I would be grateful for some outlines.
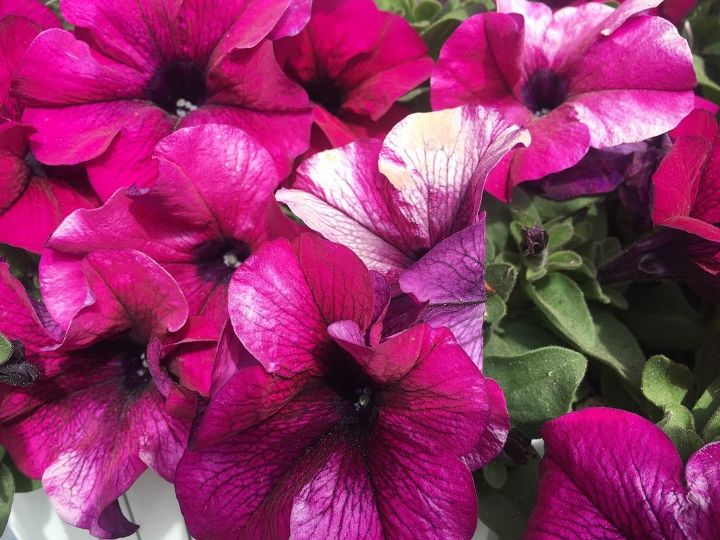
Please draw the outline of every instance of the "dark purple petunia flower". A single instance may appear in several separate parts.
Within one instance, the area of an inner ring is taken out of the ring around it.
[[[300,165],[292,190],[279,190],[277,198],[288,205],[307,225],[331,240],[351,248],[370,269],[382,273],[392,285],[426,306],[420,318],[433,326],[448,326],[479,367],[482,361],[482,323],[485,296],[484,275],[485,220],[478,215],[484,184],[489,173],[514,146],[529,143],[527,131],[505,122],[497,112],[479,106],[467,106],[450,110],[410,115],[393,128],[383,142],[366,140],[317,154]]]
[[[546,452],[541,465],[541,474],[536,506],[528,524],[525,538],[532,540],[567,538],[586,540],[602,539],[633,540],[661,539],[670,540],[709,539],[720,538],[720,443],[709,444],[692,455],[685,465],[670,439],[652,422],[634,414],[614,409],[592,408],[562,416],[547,423],[540,429]]]
[[[501,389],[493,381],[484,377],[447,330],[420,325],[380,342],[376,317],[388,297],[375,297],[372,276],[351,250],[305,234],[292,243],[282,240],[266,244],[234,274],[230,292],[230,311],[233,328],[245,347],[260,363],[245,362],[239,342],[219,350],[235,350],[234,359],[217,362],[224,372],[205,412],[194,425],[191,443],[178,468],[175,489],[191,533],[201,539],[270,538],[471,538],[476,526],[476,501],[470,468],[484,465],[500,452],[507,434],[508,420]]]
[[[172,349],[165,349],[157,339],[183,327],[189,312],[181,291],[169,275],[145,255],[131,251],[115,251],[85,256],[80,262],[67,263],[75,272],[66,271],[56,298],[55,312],[70,317],[65,327],[58,327],[43,308],[36,308],[5,263],[0,264],[0,333],[22,344],[25,360],[38,374],[27,386],[4,378],[1,391],[0,416],[0,440],[22,472],[33,478],[41,478],[45,490],[62,518],[102,539],[130,535],[137,527],[123,516],[117,500],[149,466],[169,481],[173,481],[176,465],[186,445],[190,423],[189,414],[179,414],[193,405],[165,371]],[[85,299],[81,306],[62,301],[76,292]],[[175,341],[169,344],[175,349],[183,345]]]
[[[417,32],[401,16],[378,10],[373,0],[314,0],[310,22],[299,35],[278,41],[275,46],[277,56],[286,73],[306,89],[313,104],[315,126],[321,131],[313,135],[313,149],[320,150],[335,146],[341,146],[355,140],[370,137],[382,138],[407,112],[395,103],[398,99],[429,78],[433,64],[427,53],[427,48]]]
[[[232,273],[256,249],[266,240],[295,234],[297,226],[283,214],[272,194],[281,179],[268,152],[253,138],[239,129],[224,125],[207,125],[182,129],[162,140],[154,153],[160,176],[153,188],[120,190],[99,209],[78,211],[69,216],[52,236],[47,246],[60,256],[60,265],[66,257],[78,257],[88,252],[121,249],[134,249],[149,255],[174,277],[188,301],[191,315],[200,315],[213,325],[216,340],[227,319],[227,289]],[[41,268],[41,279],[45,280],[62,275],[53,258],[47,258]]]
[[[92,186],[106,200],[118,187],[134,185],[148,186],[157,176],[156,164],[149,158],[156,143],[177,128],[210,123],[227,124],[240,127],[267,147],[282,174],[288,174],[293,158],[307,149],[312,115],[306,92],[284,75],[274,57],[272,40],[297,33],[308,22],[310,0],[63,0],[62,15],[75,27],[74,33],[59,29],[47,30],[33,42],[12,85],[16,94],[28,107],[22,119],[37,129],[31,140],[32,150],[43,163],[52,165],[86,163]]]
[[[509,121],[527,127],[533,137],[530,146],[515,151],[506,174],[495,174],[487,184],[488,192],[506,201],[519,182],[539,179],[577,164],[593,148],[599,149],[637,142],[665,133],[676,125],[693,107],[693,89],[696,83],[689,46],[670,22],[641,12],[659,4],[661,0],[628,0],[615,9],[598,1],[554,11],[544,4],[522,0],[498,0],[498,13],[482,13],[465,20],[444,45],[431,79],[431,100],[434,109],[472,103],[499,108]]]

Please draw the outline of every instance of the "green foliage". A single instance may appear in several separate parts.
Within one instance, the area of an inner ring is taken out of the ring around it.
[[[495,487],[486,481],[484,470],[482,475],[476,475],[476,486],[478,501],[479,518],[503,540],[519,540],[523,538],[526,523],[533,509],[539,474],[539,457],[531,457],[527,465],[506,466],[506,479],[501,487]]]
[[[653,403],[659,407],[669,406],[683,403],[691,392],[694,384],[694,378],[692,372],[685,366],[674,362],[661,354],[650,358],[645,365],[642,375],[642,390],[645,396]]]
[[[9,359],[12,354],[13,350],[13,346],[7,338],[0,334],[0,364],[5,363]]]
[[[484,370],[487,375],[495,379],[503,389],[513,424],[527,434],[537,435],[539,426],[543,422],[569,411],[577,389],[584,376],[587,364],[585,357],[579,353],[562,347],[546,347],[517,355],[500,357],[485,356]]]

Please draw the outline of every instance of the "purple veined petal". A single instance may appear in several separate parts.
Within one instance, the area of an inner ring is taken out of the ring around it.
[[[527,537],[533,539],[550,538],[570,534],[581,538],[592,537],[641,539],[648,538],[715,538],[720,531],[717,527],[718,488],[717,461],[710,465],[711,456],[718,456],[718,444],[708,445],[690,458],[683,477],[683,463],[672,442],[659,428],[646,419],[624,411],[601,408],[591,408],[563,416],[545,424],[541,431],[545,444],[545,456],[541,465],[541,476],[536,507],[528,524]],[[631,445],[618,445],[616,441],[630,438],[635,442]],[[708,465],[710,470],[699,468]]]
[[[268,371],[282,375],[319,370],[316,354],[331,341],[326,327],[339,320],[354,320],[363,329],[370,325],[373,311],[373,291],[370,276],[361,261],[348,249],[310,234],[304,234],[291,244],[281,239],[265,244],[236,271],[231,281],[229,293],[229,311],[234,330],[243,344]]]
[[[464,106],[459,108],[429,113],[416,113],[401,121],[386,137],[379,158],[379,169],[398,191],[397,201],[399,209],[410,223],[423,224],[422,237],[428,247],[476,221],[485,181],[490,172],[508,152],[518,145],[531,142],[527,131],[505,121],[499,112],[479,106]]]
[[[223,388],[242,368],[254,365],[258,363],[255,359],[243,346],[235,334],[229,319],[224,329],[218,342],[211,378],[211,382],[209,395],[213,396]]]
[[[239,433],[225,432],[224,439],[206,447],[196,447],[192,443],[180,462],[176,480],[176,493],[189,530],[196,537],[206,537],[220,540],[237,538],[238,534],[249,537],[261,537],[265,535],[280,538],[289,536],[292,501],[302,486],[301,480],[304,475],[311,474],[321,466],[325,451],[306,454],[306,449],[331,429],[340,419],[331,393],[327,389],[317,388],[302,393],[267,419]],[[218,411],[228,422],[232,422],[232,411]],[[259,377],[272,378],[260,367],[255,367]],[[198,429],[204,429],[203,419],[199,419]]]
[[[372,476],[367,473],[366,459],[361,449],[349,442],[337,441],[327,452],[327,456],[319,470],[302,488],[294,498],[290,520],[290,536],[301,538],[324,538],[341,540],[349,538],[381,538],[385,536],[377,501],[380,494],[375,491]]]
[[[486,297],[484,273],[485,273],[485,216],[483,212],[479,222],[452,235],[438,244],[400,276],[399,284],[404,293],[412,295],[416,301],[426,305],[421,316],[421,320],[433,326],[445,326],[451,329],[458,341],[478,366],[482,368],[482,347],[484,304]],[[441,275],[443,279],[436,279]]]

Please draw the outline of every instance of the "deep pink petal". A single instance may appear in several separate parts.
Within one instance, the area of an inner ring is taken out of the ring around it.
[[[7,211],[0,213],[0,242],[37,253],[41,252],[46,242],[67,215],[79,208],[95,208],[98,203],[95,197],[88,188],[81,184],[76,187],[64,180],[41,177],[32,177],[23,193]]]
[[[563,416],[546,424],[541,431],[545,444],[545,455],[541,467],[541,477],[536,506],[528,524],[527,538],[555,538],[558,534],[582,537],[624,538],[710,538],[717,535],[718,477],[710,470],[697,470],[713,455],[717,455],[717,445],[710,445],[690,458],[686,472],[687,485],[682,477],[683,464],[671,440],[657,427],[647,420],[631,413],[614,409],[592,408]],[[633,445],[616,444],[618,440],[633,439]]]
[[[448,39],[441,50],[440,56],[432,74],[431,87],[431,102],[434,110],[470,103],[490,104],[504,111],[525,109],[513,95],[513,91],[521,76],[521,67],[524,25],[522,18],[502,13],[487,13],[468,18]]]
[[[462,458],[472,470],[477,470],[485,466],[495,459],[502,451],[507,440],[510,429],[510,418],[502,388],[492,379],[487,379],[487,389],[490,401],[490,414],[489,419],[480,441],[476,448]]]
[[[3,52],[0,62],[0,117],[19,121],[22,111],[22,106],[18,103],[16,98],[10,94],[11,81],[21,63],[22,58],[31,41],[44,29],[38,22],[15,13],[4,15],[2,11],[3,7],[7,8],[10,2],[5,2],[5,6],[0,5],[0,48]],[[15,2],[19,7],[35,5],[41,7],[40,2],[31,1],[27,2]]]
[[[426,454],[407,441],[388,436],[377,438],[370,450],[369,461],[378,509],[382,522],[384,535],[389,538],[406,538],[419,537],[439,540],[449,538],[471,538],[477,526],[477,504],[474,485],[469,469],[460,459],[448,454]],[[397,493],[402,493],[403,497],[396,497]]]
[[[108,101],[61,108],[27,108],[23,116],[23,121],[33,126],[37,131],[30,139],[32,153],[42,162],[51,165],[77,164],[97,157],[107,150],[116,136],[128,125],[132,126],[134,117],[153,113],[146,112],[159,110],[152,106],[141,102],[121,101]]]
[[[25,159],[27,152],[27,139],[32,130],[29,126],[13,122],[0,123],[0,212],[4,212],[12,206],[25,189],[30,179],[30,172]]]
[[[372,120],[378,120],[397,100],[429,78],[432,70],[433,62],[427,54],[427,47],[414,29],[399,15],[383,12],[378,44],[370,50],[371,54],[359,61],[355,61],[339,78],[340,85],[346,88],[350,88],[344,98],[343,109],[370,116]]]
[[[53,11],[42,2],[38,0],[0,0],[0,19],[11,15],[23,17],[31,20],[43,28],[60,27],[60,22]]]
[[[418,261],[401,274],[399,282],[401,290],[410,295],[419,303],[427,305],[422,315],[422,320],[433,326],[444,326],[451,329],[459,342],[478,367],[482,368],[482,349],[484,304],[486,296],[484,275],[485,261],[485,217],[483,213],[479,222],[452,235],[438,244]]]
[[[114,62],[97,54],[88,44],[75,38],[69,31],[58,29],[51,29],[44,32],[33,41],[18,68],[17,74],[13,82],[13,89],[29,106],[42,107],[57,105],[78,105],[101,101],[111,101],[119,99],[143,98],[146,80],[140,73],[122,64]],[[47,69],[48,63],[53,65],[52,72]]]
[[[115,334],[131,329],[140,337],[147,339],[152,336],[178,330],[184,325],[188,315],[187,303],[177,284],[166,271],[144,254],[132,250],[92,252],[85,256],[64,254],[51,249],[44,252],[40,265],[40,280],[45,302],[52,316],[66,331],[65,342],[66,346],[82,346],[92,343],[102,336]]]
[[[229,289],[229,311],[234,330],[244,345],[268,371],[284,375],[319,369],[316,354],[331,341],[326,328],[334,322],[341,320],[355,320],[362,329],[370,324],[373,311],[372,282],[362,262],[348,249],[307,233],[291,244],[281,239],[264,245],[234,273]]]
[[[187,524],[194,537],[233,540],[239,535],[249,537],[266,536],[281,538],[289,536],[292,500],[303,484],[293,473],[299,471],[312,474],[314,468],[319,467],[324,452],[318,452],[307,459],[316,462],[313,467],[302,467],[307,448],[339,421],[332,394],[326,390],[316,389],[299,395],[267,420],[236,434],[228,433],[224,439],[206,448],[194,448],[193,443],[180,461],[176,479],[176,493]],[[232,410],[224,417],[230,422]]]
[[[450,331],[444,328],[434,329],[427,325],[420,325],[417,330],[408,331],[411,337],[422,331],[422,342],[415,366],[406,375],[387,387],[383,400],[383,406],[378,422],[377,432],[392,440],[397,451],[402,452],[403,447],[413,447],[418,453],[447,453],[461,457],[476,448],[489,421],[491,402],[486,379],[463,350],[458,345]],[[388,340],[403,338],[392,337]]]
[[[509,151],[517,145],[530,143],[527,131],[505,121],[497,111],[478,106],[465,106],[454,109],[411,115],[399,123],[386,137],[380,154],[379,169],[399,192],[398,199],[399,210],[410,223],[423,224],[422,237],[428,248],[446,237],[476,221],[484,185],[489,173]]]
[[[317,472],[302,488],[294,499],[291,513],[290,532],[293,537],[304,538],[323,538],[341,540],[356,538],[384,538],[384,528],[378,508],[378,498],[384,494],[376,492],[372,477],[368,474],[365,455],[359,447],[349,442],[338,441],[329,449],[321,467]]]

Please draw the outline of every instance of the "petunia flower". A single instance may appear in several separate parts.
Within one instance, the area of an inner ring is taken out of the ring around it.
[[[271,538],[471,538],[476,526],[476,499],[467,454],[474,454],[471,466],[482,466],[500,452],[507,433],[507,416],[501,391],[492,380],[486,379],[446,330],[420,325],[380,342],[371,337],[376,304],[371,275],[351,250],[306,233],[291,244],[282,239],[265,245],[234,274],[230,293],[230,312],[234,331],[260,365],[237,361],[237,368],[214,393],[202,417],[195,423],[191,442],[177,469],[176,493],[191,534],[199,539]]]
[[[706,110],[696,109],[674,130],[677,137],[670,151],[660,164],[652,179],[654,195],[652,217],[655,225],[679,229],[713,242],[720,243],[720,131],[713,115]]]
[[[285,72],[295,81],[306,89],[313,104],[315,129],[313,148],[319,150],[343,145],[358,139],[370,137],[382,138],[408,111],[395,103],[398,99],[429,78],[433,62],[427,54],[427,48],[417,32],[399,15],[378,10],[373,0],[314,0],[310,22],[299,35],[278,41],[275,46],[277,56]]]
[[[134,249],[149,255],[171,274],[184,292],[192,315],[201,315],[210,321],[218,337],[227,317],[227,287],[232,273],[264,241],[281,236],[292,236],[297,226],[283,215],[273,196],[273,191],[281,179],[270,155],[254,138],[238,129],[227,125],[207,125],[182,129],[162,140],[155,151],[160,176],[153,188],[120,190],[99,209],[78,211],[70,215],[55,232],[48,244],[56,253],[79,256],[88,252],[121,249]],[[49,259],[41,268],[41,280],[60,275]]]
[[[477,106],[467,106],[451,110],[410,115],[391,130],[384,141],[364,140],[317,154],[299,167],[293,189],[277,191],[277,199],[285,203],[310,227],[331,240],[351,248],[371,270],[380,272],[394,285],[427,306],[419,319],[434,325],[449,327],[479,366],[482,356],[482,321],[485,296],[484,273],[484,219],[478,215],[484,183],[489,173],[514,146],[530,142],[526,131],[508,123],[496,112]]]
[[[564,538],[590,539],[611,538],[634,540],[661,538],[669,540],[720,538],[720,443],[709,444],[693,454],[685,465],[670,439],[652,422],[634,414],[616,409],[592,408],[553,419],[542,427],[541,434],[545,442],[545,456],[542,461],[536,506],[529,520],[525,538],[532,540]]]
[[[676,139],[652,176],[652,220],[656,228],[650,235],[632,244],[620,255],[601,269],[599,274],[602,282],[609,283],[633,280],[647,280],[670,279],[688,281],[689,285],[716,302],[720,302],[720,181],[720,131],[712,113],[703,109],[696,109],[672,131]]]
[[[633,0],[622,3],[617,9],[595,2],[553,11],[547,5],[523,0],[498,0],[498,13],[482,13],[465,20],[444,45],[431,79],[431,100],[434,110],[472,102],[499,108],[509,121],[528,127],[532,137],[531,145],[514,153],[507,175],[499,174],[486,186],[489,192],[504,200],[508,199],[514,186],[523,181],[534,180],[575,165],[593,148],[599,149],[637,142],[662,134],[675,126],[693,107],[693,89],[696,83],[689,46],[672,24],[658,17],[643,15],[642,11],[659,4],[661,0]]]
[[[8,265],[0,263],[0,332],[22,344],[26,360],[39,374],[30,386],[3,385],[0,412],[0,441],[21,471],[32,478],[39,478],[59,515],[73,525],[87,529],[100,539],[130,535],[137,527],[122,514],[117,500],[149,466],[170,482],[187,441],[190,423],[189,414],[172,414],[172,410],[182,411],[185,398],[163,367],[168,360],[159,339],[182,327],[187,317],[187,305],[178,286],[158,265],[139,252],[115,251],[89,255],[73,263],[76,273],[66,272],[58,296],[82,293],[86,301],[79,306],[68,303],[66,312],[70,319],[64,328],[55,324],[42,306],[36,309],[19,282],[10,275]]]
[[[51,10],[35,0],[15,1],[0,1],[0,48],[3,57],[0,66],[0,242],[38,253],[54,229],[69,213],[78,208],[89,208],[97,205],[97,200],[85,179],[75,171],[65,171],[43,167],[29,151],[28,140],[33,130],[29,126],[19,123],[23,108],[10,93],[10,81],[21,62],[22,57],[32,40],[46,28],[58,26],[58,22]]]
[[[13,90],[28,107],[22,119],[37,129],[31,140],[33,151],[40,161],[51,165],[87,163],[89,178],[97,193],[105,200],[120,186],[148,186],[158,173],[150,154],[158,141],[178,128],[210,123],[228,124],[240,127],[266,146],[282,174],[287,174],[293,159],[308,147],[311,112],[306,93],[283,74],[274,57],[272,40],[297,33],[308,20],[310,1],[242,0],[147,0],[63,0],[61,13],[76,29],[73,33],[58,29],[47,30],[32,43],[13,83]]]

